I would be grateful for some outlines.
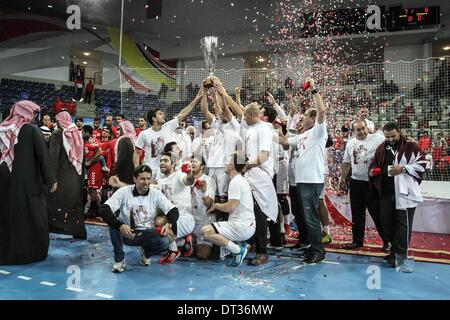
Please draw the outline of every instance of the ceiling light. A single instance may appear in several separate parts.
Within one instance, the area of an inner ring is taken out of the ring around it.
[[[259,58],[258,59],[259,62],[264,62],[265,60],[265,59],[261,57]]]
[[[441,60],[445,60],[447,58],[443,57],[438,58]]]
[[[86,61],[81,62],[85,65],[87,65],[89,63]]]
[[[52,5],[48,5],[48,8],[53,8],[53,6]]]
[[[92,55],[91,54],[90,52],[83,52],[83,55],[88,56]]]
[[[443,50],[446,51],[450,50],[450,46],[447,46],[443,47]]]

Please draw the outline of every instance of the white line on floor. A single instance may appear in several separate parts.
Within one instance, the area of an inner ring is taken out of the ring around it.
[[[8,275],[11,273],[5,270],[0,270],[0,274]]]
[[[78,292],[82,292],[83,290],[79,288],[71,287],[67,287],[66,290]]]
[[[108,299],[112,299],[113,297],[113,296],[105,294],[99,293],[97,293],[96,296],[99,297]]]
[[[46,281],[42,281],[41,283],[40,281],[40,284],[48,286],[54,286],[57,284],[50,282]]]
[[[26,280],[27,281],[33,279],[31,277],[23,276],[17,276],[18,279]]]
[[[327,261],[322,261],[322,263],[332,264],[339,265],[340,263],[339,262]]]

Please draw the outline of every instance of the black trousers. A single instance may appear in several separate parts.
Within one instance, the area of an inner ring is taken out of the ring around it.
[[[89,103],[90,105],[91,101],[92,92],[85,92],[85,103]]]
[[[255,243],[255,250],[257,254],[267,254],[267,227],[269,227],[270,235],[270,243],[274,246],[282,246],[282,240],[280,230],[280,226],[279,222],[267,221],[267,216],[263,213],[258,204],[256,200],[253,197],[254,205],[254,211],[256,223],[256,228],[254,236],[250,239],[249,243]]]
[[[293,215],[294,215],[299,234],[299,242],[302,243],[308,243],[308,234],[302,206],[300,206],[300,201],[298,197],[297,188],[296,186],[290,186],[289,188],[289,192],[291,200],[291,210]]]
[[[366,215],[366,210],[367,208],[375,224],[377,231],[385,244],[389,241],[382,227],[380,215],[380,206],[378,193],[369,187],[369,182],[360,180],[350,179],[350,202],[352,214],[352,224],[353,243],[363,245],[365,229]]]
[[[405,210],[397,210],[395,203],[395,194],[382,194],[380,198],[381,218],[382,225],[387,237],[392,245],[392,253],[400,255],[406,255],[411,237],[415,208],[409,208]]]

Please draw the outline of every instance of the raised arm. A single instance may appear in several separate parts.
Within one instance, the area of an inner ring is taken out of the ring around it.
[[[268,101],[277,112],[277,114],[281,121],[287,121],[287,116],[285,112],[281,107],[276,101],[272,94],[269,92],[266,93],[268,94],[267,99]]]
[[[191,103],[186,107],[182,110],[180,112],[178,115],[178,120],[179,122],[183,121],[186,117],[200,101],[202,99],[203,93],[202,89],[200,88],[197,95]]]
[[[242,106],[241,99],[241,89],[242,88],[239,87],[235,88],[236,99],[236,103],[237,103],[239,107],[243,109],[244,107]]]
[[[239,119],[242,117],[244,113],[244,108],[239,106],[228,94],[223,85],[217,77],[215,77],[214,80],[214,87],[219,94],[224,97],[225,100],[228,105]]]
[[[314,90],[313,97],[314,101],[317,111],[317,115],[316,119],[317,123],[321,124],[325,121],[326,111],[326,107],[323,101],[321,96],[317,90],[315,86],[314,80],[312,78],[308,77],[305,81],[310,83],[310,87],[313,92]]]
[[[203,86],[201,89],[203,93],[202,94],[201,102],[200,104],[202,113],[204,114],[205,118],[208,122],[211,125],[214,119],[214,118],[213,114],[209,111],[208,106],[207,95],[206,90]]]

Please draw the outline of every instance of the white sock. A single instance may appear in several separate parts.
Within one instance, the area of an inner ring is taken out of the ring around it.
[[[285,230],[284,223],[280,223],[280,233],[284,234],[285,232]]]
[[[177,252],[175,251],[178,251],[178,249],[177,245],[175,241],[172,241],[169,245],[169,250]]]
[[[329,226],[323,226],[323,231],[328,234],[329,234]]]
[[[224,247],[227,249],[231,252],[235,254],[241,253],[240,252],[241,249],[240,246],[231,241],[229,241],[229,243]]]
[[[178,238],[180,239],[176,239],[175,241],[177,245],[177,247],[181,247],[184,246],[185,242],[186,244],[186,240],[183,238]]]

